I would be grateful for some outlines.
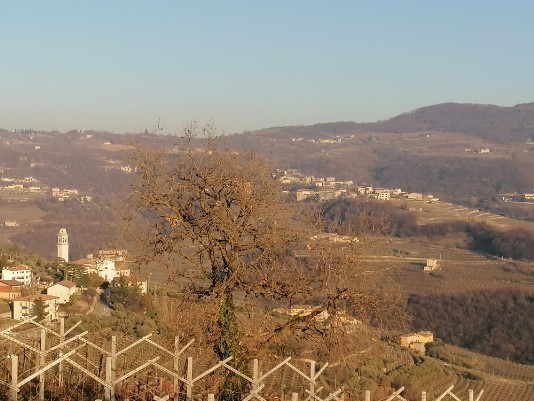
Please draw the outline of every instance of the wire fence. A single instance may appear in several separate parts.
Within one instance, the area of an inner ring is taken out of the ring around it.
[[[247,368],[233,366],[231,357],[219,361],[185,355],[192,352],[193,339],[183,345],[176,336],[174,342],[149,334],[136,340],[121,335],[103,336],[91,335],[86,331],[74,334],[79,322],[66,330],[63,318],[58,329],[42,325],[32,320],[17,323],[0,331],[0,347],[5,355],[0,366],[0,387],[7,392],[6,396],[11,400],[92,400],[103,399],[108,401],[123,400],[183,400],[187,401],[200,400],[214,401],[229,377],[237,378],[242,385],[238,399],[245,401],[289,400],[294,401],[342,401],[348,399],[343,387],[333,388],[325,374],[328,363],[320,364],[312,360],[298,360],[290,358],[274,361],[261,361],[254,359]],[[434,400],[439,401],[447,397],[459,401],[481,401],[483,389],[476,396],[473,390],[469,390],[468,397],[463,400],[453,392],[455,386],[451,386]],[[384,401],[407,400],[403,396],[404,386],[391,393]],[[371,401],[371,391],[366,391],[363,395],[365,401]],[[423,391],[419,400],[426,401],[428,395]]]

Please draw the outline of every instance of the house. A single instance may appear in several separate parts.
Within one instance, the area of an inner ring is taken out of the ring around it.
[[[377,192],[377,199],[380,200],[389,200],[391,195],[389,191],[385,190],[381,190]]]
[[[436,259],[427,259],[426,264],[423,268],[424,271],[432,271],[438,269],[439,265],[438,264],[438,260]]]
[[[19,298],[22,294],[22,289],[24,285],[23,283],[16,280],[0,280],[0,298],[7,299]]]
[[[18,265],[20,266],[2,267],[2,280],[16,280],[23,283],[25,285],[31,284],[32,278],[32,272],[31,268],[25,265]]]
[[[417,200],[423,200],[423,194],[419,193],[409,193],[407,196],[408,199]]]
[[[48,295],[51,295],[59,298],[57,302],[60,304],[63,304],[69,302],[72,295],[76,293],[76,285],[74,282],[67,280],[63,280],[53,285],[46,290]]]
[[[101,250],[96,255],[96,257],[92,254],[87,255],[87,258],[75,261],[73,263],[84,267],[88,274],[94,273],[100,276],[104,281],[111,282],[118,277],[130,277],[130,269],[125,268],[127,251],[121,250]]]
[[[136,278],[129,276],[124,276],[122,277],[117,277],[113,279],[112,284],[113,287],[119,287],[123,286],[132,287],[138,287],[142,295],[148,293],[148,284],[147,280],[144,280],[140,278]]]
[[[425,350],[425,344],[434,341],[433,333],[430,331],[422,331],[416,332],[406,334],[400,336],[400,345],[404,347],[415,349],[420,352],[424,354]]]
[[[316,194],[316,192],[302,189],[300,189],[296,191],[296,202],[301,201],[310,197]]]
[[[19,223],[16,221],[4,221],[4,226],[7,227],[15,227],[19,226]]]
[[[12,300],[13,308],[12,318],[15,320],[25,320],[29,319],[35,315],[35,301],[41,301],[44,303],[46,316],[45,321],[49,322],[57,320],[57,305],[58,297],[45,294],[35,294]]]

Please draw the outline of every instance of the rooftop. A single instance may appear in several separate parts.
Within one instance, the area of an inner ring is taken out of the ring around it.
[[[36,294],[27,296],[19,298],[18,298],[11,300],[14,302],[34,301],[39,300],[46,301],[48,300],[59,299],[59,297],[49,295],[45,294]]]

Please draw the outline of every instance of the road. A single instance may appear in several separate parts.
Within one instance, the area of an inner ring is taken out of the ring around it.
[[[106,298],[105,298],[102,290],[99,290],[99,294],[95,297],[93,304],[87,314],[93,314],[99,316],[109,316],[111,315],[111,311],[109,307],[107,305]]]

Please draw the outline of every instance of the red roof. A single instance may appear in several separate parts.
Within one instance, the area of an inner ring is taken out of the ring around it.
[[[81,259],[70,262],[70,263],[78,265],[94,264],[94,260],[90,259]]]
[[[65,287],[70,288],[76,287],[76,284],[73,282],[69,280],[63,280],[55,284],[60,285],[61,285]]]
[[[31,295],[19,298],[14,299],[11,301],[31,301],[40,300],[44,301],[56,299],[59,299],[59,297],[49,295],[45,294],[33,294],[35,295]]]
[[[31,271],[31,268],[28,266],[24,265],[20,265],[18,266],[5,267],[2,269],[7,269],[11,271],[27,271],[27,270]]]
[[[25,284],[16,280],[0,280],[0,286],[3,284],[10,287],[17,286],[22,286]]]

